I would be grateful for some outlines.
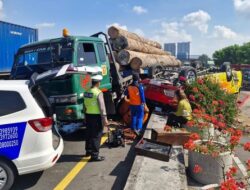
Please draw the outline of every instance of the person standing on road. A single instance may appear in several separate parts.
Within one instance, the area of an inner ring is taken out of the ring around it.
[[[172,126],[178,127],[182,127],[182,125],[188,123],[186,122],[192,119],[192,109],[190,104],[188,100],[184,91],[180,89],[175,92],[175,96],[178,102],[178,104],[177,111],[168,115],[167,125]]]
[[[86,119],[87,133],[85,151],[86,149],[86,156],[91,156],[90,162],[91,161],[102,161],[105,159],[103,156],[99,156],[99,152],[100,144],[104,126],[108,125],[107,114],[106,116],[106,111],[103,94],[101,90],[99,89],[100,87],[100,83],[103,78],[101,75],[96,75],[91,78],[92,80],[92,86],[89,90],[84,93],[84,104],[86,112]]]
[[[131,85],[129,85],[125,93],[125,101],[129,103],[130,107],[131,115],[131,129],[134,130],[137,135],[139,135],[142,129],[144,116],[144,109],[146,105],[145,102],[145,98],[143,86],[139,83],[139,75],[135,74],[133,74],[133,81]]]

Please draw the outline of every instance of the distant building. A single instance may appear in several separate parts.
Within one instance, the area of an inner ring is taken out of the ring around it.
[[[170,52],[172,54],[170,55],[176,56],[176,43],[165,43],[164,46],[164,51]]]
[[[180,42],[178,43],[177,44],[177,58],[181,60],[188,60],[190,57],[190,42]]]

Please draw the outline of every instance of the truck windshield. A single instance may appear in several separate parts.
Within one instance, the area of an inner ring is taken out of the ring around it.
[[[29,66],[43,64],[51,64],[56,66],[59,64],[71,63],[72,62],[73,52],[73,42],[71,41],[61,41],[63,42],[58,42],[48,43],[36,46],[27,47],[20,50],[17,56],[16,62],[16,66]]]

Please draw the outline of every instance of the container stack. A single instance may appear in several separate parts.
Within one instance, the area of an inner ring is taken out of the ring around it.
[[[161,45],[157,42],[141,37],[139,35],[127,31],[115,26],[111,26],[108,30],[108,32],[113,49],[116,60],[120,65],[122,69],[126,69],[130,68],[134,71],[140,71],[141,68],[151,67],[155,65],[159,65],[163,66],[174,67],[180,66],[181,62],[174,57],[170,55],[170,53],[165,51],[161,49]]]

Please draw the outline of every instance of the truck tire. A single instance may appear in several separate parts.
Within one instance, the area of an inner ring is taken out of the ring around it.
[[[0,190],[9,190],[12,186],[15,180],[16,174],[16,172],[14,168],[10,163],[5,160],[0,158]]]
[[[179,77],[181,77],[181,76],[186,78],[187,79],[187,83],[189,84],[195,81],[197,76],[196,70],[192,67],[188,67],[190,66],[186,67],[181,68],[181,69],[179,73]]]
[[[221,72],[226,72],[227,82],[228,80],[228,82],[232,80],[233,76],[232,69],[230,65],[230,63],[223,63],[220,69]]]
[[[154,65],[149,68],[149,73],[148,74],[150,78],[155,78],[155,75],[163,70],[163,69],[162,65]]]

